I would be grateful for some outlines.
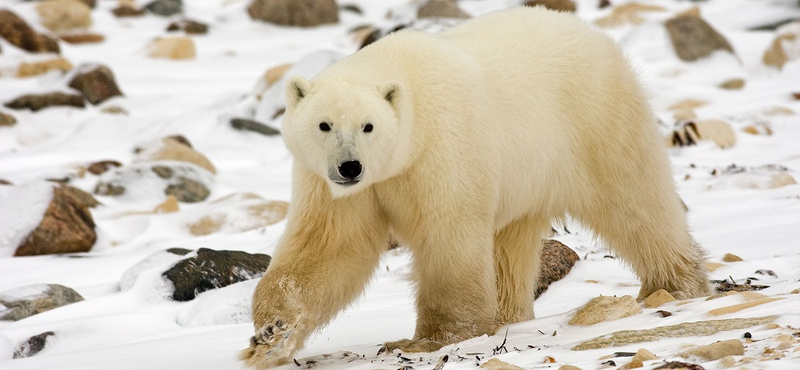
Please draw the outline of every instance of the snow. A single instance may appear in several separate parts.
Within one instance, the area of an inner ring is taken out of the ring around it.
[[[342,11],[340,24],[304,29],[282,27],[251,21],[246,12],[247,0],[184,1],[186,16],[211,25],[208,35],[191,36],[199,53],[194,60],[176,61],[147,58],[147,46],[173,19],[150,16],[117,20],[110,12],[118,2],[101,0],[94,11],[91,30],[107,37],[103,44],[62,45],[62,55],[74,65],[103,64],[111,68],[124,95],[85,109],[51,108],[37,112],[1,110],[18,118],[15,127],[0,127],[0,177],[17,185],[0,187],[0,291],[7,295],[33,294],[44,284],[60,284],[76,289],[86,300],[14,322],[0,322],[0,369],[240,369],[237,352],[246,347],[253,330],[249,318],[254,279],[203,293],[191,302],[173,302],[162,273],[181,258],[162,251],[171,248],[213,248],[272,254],[286,222],[250,230],[246,197],[213,203],[234,193],[252,193],[269,200],[289,201],[291,157],[279,138],[230,129],[231,117],[256,118],[279,129],[280,119],[271,118],[281,105],[284,79],[268,88],[261,81],[266,69],[293,62],[290,72],[309,77],[359,46],[347,30],[367,23],[387,31],[414,18],[415,4],[407,0],[340,2],[361,6],[364,16]],[[800,287],[800,184],[773,188],[772,175],[781,172],[800,180],[800,101],[791,97],[800,90],[800,60],[790,61],[780,70],[762,65],[761,57],[776,33],[747,29],[800,16],[796,1],[713,0],[702,2],[653,0],[667,11],[643,13],[644,23],[607,29],[628,55],[639,72],[666,133],[675,121],[668,107],[690,98],[708,103],[694,110],[699,119],[720,119],[732,124],[738,143],[724,150],[709,142],[669,150],[675,176],[695,238],[706,249],[709,261],[720,262],[727,252],[743,257],[744,262],[728,263],[711,273],[711,279],[736,279],[770,286],[759,293],[782,299],[715,318],[708,311],[743,302],[740,296],[667,303],[660,308],[673,314],[663,319],[648,307],[639,315],[586,327],[573,327],[566,324],[578,308],[598,295],[637,295],[639,281],[618,259],[606,258],[607,251],[590,233],[571,223],[554,237],[576,250],[581,259],[566,278],[553,284],[535,303],[537,319],[503,328],[495,335],[475,338],[446,347],[436,353],[413,355],[414,365],[392,355],[377,355],[380,343],[413,336],[415,316],[409,254],[403,248],[386,252],[365,294],[312,337],[296,357],[298,361],[317,360],[319,369],[431,369],[442,355],[451,354],[445,370],[470,369],[492,357],[529,369],[555,369],[567,363],[585,370],[602,368],[603,356],[646,348],[663,360],[645,363],[644,370],[652,369],[664,360],[682,360],[674,355],[688,345],[740,338],[748,330],[755,341],[746,344],[746,356],[759,360],[765,351],[777,347],[776,335],[794,333],[800,325],[800,294],[790,294]],[[71,185],[91,192],[99,180],[114,177],[114,170],[100,177],[80,172],[90,163],[101,160],[120,160],[126,172],[137,168],[134,147],[181,133],[217,167],[217,176],[186,164],[185,168],[213,190],[207,202],[181,205],[178,213],[164,214],[151,212],[165,197],[148,171],[124,198],[98,197],[102,205],[91,210],[99,233],[94,250],[77,258],[59,256],[12,258],[14,247],[37,225],[51,199],[52,185],[44,179],[72,177]],[[571,351],[577,343],[620,330],[641,329],[714,319],[756,317],[774,315],[780,327],[761,326],[702,337],[667,338],[652,342],[586,351]],[[699,6],[703,17],[729,40],[737,57],[722,52],[690,64],[679,60],[661,23],[691,6]],[[6,102],[26,93],[67,91],[68,76],[55,72],[27,79],[13,78],[19,63],[47,60],[49,56],[28,54],[0,39],[0,101]],[[11,360],[14,350],[28,338],[47,331],[55,332],[42,352],[30,358]],[[234,223],[211,235],[193,236],[186,225],[208,215]],[[800,352],[789,352],[780,360],[734,365],[735,369],[798,369]],[[474,16],[518,4],[516,0],[459,1],[460,7]],[[11,0],[3,3],[42,32],[34,2]],[[609,15],[610,9],[596,9],[597,0],[578,0],[578,15],[590,21]],[[457,22],[425,20],[413,27],[434,32]],[[722,90],[716,86],[735,77],[746,80],[742,90]],[[772,135],[748,135],[741,130],[750,124],[770,128]],[[718,361],[695,360],[708,369],[722,368]],[[128,114],[107,114],[102,108],[122,107]],[[725,171],[731,164],[747,170],[739,174]],[[364,356],[344,359],[341,350]],[[755,273],[762,269],[772,270],[777,277]],[[504,342],[508,353],[492,354]],[[615,358],[617,368],[629,359]],[[546,355],[557,363],[544,363]]]

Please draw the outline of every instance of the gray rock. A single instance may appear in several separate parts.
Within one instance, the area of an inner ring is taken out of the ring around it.
[[[257,121],[243,118],[233,118],[230,122],[232,128],[242,131],[249,131],[257,133],[268,136],[280,135],[280,131],[277,130]]]
[[[179,14],[183,12],[183,7],[182,0],[156,0],[145,5],[144,8],[154,14],[167,17],[172,15]]]
[[[176,183],[168,185],[165,190],[165,194],[175,196],[178,201],[188,203],[194,203],[203,201],[209,196],[210,190],[201,183],[183,176],[179,176]]]
[[[13,355],[13,359],[17,359],[30,357],[36,355],[45,348],[48,337],[55,336],[55,333],[51,331],[48,331],[32,337],[23,343],[15,350]]]
[[[471,15],[460,9],[455,1],[451,0],[431,0],[422,5],[418,10],[417,15],[418,18],[458,18],[462,19],[471,18]]]
[[[17,321],[47,311],[63,306],[84,300],[82,296],[72,289],[58,284],[42,284],[17,288],[0,293],[0,305],[5,306],[5,309],[0,308],[0,320],[11,321]]]
[[[161,275],[174,285],[173,299],[177,301],[188,301],[194,299],[196,295],[202,292],[227,286],[235,283],[260,277],[266,270],[271,260],[270,255],[260,254],[251,254],[239,251],[220,251],[202,248],[197,251],[197,255],[183,260]]]
[[[715,51],[720,50],[724,50],[733,53],[733,49],[726,39],[701,18],[693,15],[681,15],[667,21],[665,25],[677,55],[682,60],[691,62],[708,56]]]
[[[253,0],[248,7],[248,13],[252,19],[259,20],[280,25],[291,26],[310,27],[325,24],[338,23],[339,19],[339,8],[335,0]]]

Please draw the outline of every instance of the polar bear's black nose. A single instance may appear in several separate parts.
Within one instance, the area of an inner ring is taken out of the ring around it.
[[[362,171],[362,167],[359,161],[348,161],[341,164],[339,168],[339,172],[342,176],[346,178],[351,179],[355,178],[360,175]]]

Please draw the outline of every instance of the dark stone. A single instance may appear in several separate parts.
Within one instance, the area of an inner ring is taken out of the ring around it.
[[[235,129],[243,131],[250,131],[258,133],[264,135],[269,136],[280,135],[280,131],[277,130],[257,121],[243,118],[233,118],[230,122],[231,126]]]
[[[417,14],[417,18],[459,18],[463,19],[472,17],[470,15],[459,8],[454,0],[431,0],[419,7]]]
[[[776,21],[758,26],[752,27],[747,30],[751,31],[773,31],[782,26],[796,21],[800,20],[799,18],[789,18]]]
[[[178,201],[188,203],[193,203],[205,200],[210,194],[209,189],[199,182],[182,176],[180,176],[177,183],[168,185],[165,191],[165,195],[172,195],[176,197]]]
[[[112,10],[112,14],[117,18],[130,17],[138,17],[144,15],[145,13],[143,10],[137,9],[130,6],[122,5]]]
[[[699,17],[691,15],[683,15],[668,20],[665,24],[674,48],[679,58],[684,61],[694,61],[708,56],[717,50],[724,50],[733,53],[733,49],[726,39],[716,31],[707,23]]]
[[[169,167],[165,166],[154,166],[153,165],[152,170],[155,174],[161,178],[166,179],[167,179],[172,177],[174,173],[174,170]]]
[[[112,168],[121,167],[122,165],[120,162],[112,160],[106,160],[95,162],[89,165],[87,169],[89,172],[95,175],[99,175],[106,172]]]
[[[156,0],[145,5],[144,8],[154,14],[167,17],[172,15],[179,14],[183,12],[183,7],[182,0]]]
[[[29,109],[33,111],[37,111],[48,107],[63,106],[69,106],[81,108],[86,107],[82,96],[57,92],[52,93],[42,94],[34,94],[24,95],[10,102],[5,103],[5,106],[12,109]]]
[[[706,370],[701,365],[682,362],[676,361],[669,361],[658,367],[654,368],[654,370],[672,369],[681,370]]]
[[[167,31],[173,32],[174,31],[183,31],[189,34],[208,34],[208,25],[197,21],[187,19],[187,20],[176,21],[172,23],[167,27]]]
[[[193,251],[188,249],[182,248],[171,248],[166,250],[167,252],[172,254],[184,256],[192,252]]]
[[[61,40],[66,42],[70,44],[78,44],[97,43],[102,42],[106,39],[103,35],[94,33],[83,33],[81,34],[73,34],[63,35],[59,36]]]
[[[372,32],[363,40],[361,45],[360,45],[359,49],[363,48],[370,44],[375,42],[376,41],[381,38],[381,31],[376,29]]]
[[[260,277],[266,270],[271,260],[270,255],[260,254],[251,254],[239,251],[220,251],[202,248],[197,251],[197,256],[188,258],[179,262],[173,267],[161,275],[172,283],[174,287],[173,299],[177,301],[188,301],[194,299],[196,295],[205,291],[224,287],[235,283]]]
[[[539,278],[536,289],[535,297],[537,297],[548,289],[550,284],[561,279],[566,276],[574,265],[580,258],[574,251],[565,245],[555,240],[543,240],[543,249],[541,255],[541,260]]]
[[[248,7],[248,13],[252,19],[259,20],[279,25],[290,26],[310,27],[323,24],[338,23],[339,19],[338,13],[339,9],[335,0],[253,0]]]
[[[79,73],[70,81],[69,86],[81,92],[84,98],[92,104],[96,105],[112,97],[123,95],[116,83],[112,71],[106,66],[101,65],[85,72]]]
[[[347,5],[342,5],[341,8],[342,10],[351,12],[358,15],[363,15],[363,11],[358,5],[352,4],[345,4]]]
[[[165,139],[171,139],[177,141],[177,142],[186,146],[190,148],[193,148],[192,144],[189,141],[185,136],[181,135],[173,135],[165,137]]]
[[[56,186],[54,189],[53,198],[39,226],[29,234],[15,252],[14,256],[27,256],[53,254],[87,252],[92,248],[96,240],[95,224],[86,204],[68,190],[61,186]]]
[[[7,186],[12,186],[13,184],[13,183],[5,179],[0,179],[0,185]]]
[[[599,0],[598,7],[599,9],[603,9],[607,7],[611,6],[611,2],[608,0]]]
[[[99,182],[95,188],[94,193],[98,195],[109,196],[118,196],[124,194],[126,190],[124,186],[119,184]]]
[[[22,344],[15,350],[13,355],[13,359],[17,359],[30,357],[35,355],[44,349],[48,337],[56,335],[53,331],[48,331],[32,337]]]
[[[542,6],[548,9],[557,11],[574,13],[576,10],[576,4],[571,0],[531,0],[525,2],[524,5],[532,7],[535,6]]]
[[[0,293],[0,303],[9,309],[4,312],[0,311],[0,320],[13,321],[18,321],[37,314],[70,304],[83,301],[83,297],[73,289],[61,285],[53,284],[49,284],[42,294],[39,294],[11,299],[3,299],[4,294],[13,295],[13,290]],[[21,289],[28,289],[31,287],[25,287]]]
[[[16,118],[11,115],[1,112],[0,113],[0,127],[9,127],[14,126],[17,122]]]
[[[21,18],[14,13],[3,8],[0,12],[0,37],[4,38],[10,43],[22,49],[32,52],[48,52],[59,53],[60,51],[57,41],[45,35],[36,32]]]

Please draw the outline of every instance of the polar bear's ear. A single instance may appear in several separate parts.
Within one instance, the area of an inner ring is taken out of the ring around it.
[[[397,102],[401,99],[403,87],[401,83],[397,81],[390,81],[380,88],[380,92],[384,99],[397,109]]]
[[[290,77],[286,84],[286,99],[288,107],[294,107],[307,95],[310,90],[311,86],[310,82],[301,76],[296,75],[291,77]]]

